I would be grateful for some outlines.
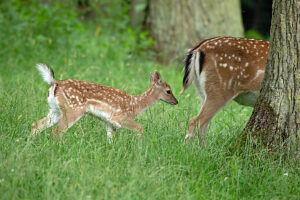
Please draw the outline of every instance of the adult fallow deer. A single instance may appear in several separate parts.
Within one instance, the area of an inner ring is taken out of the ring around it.
[[[224,106],[233,99],[243,105],[254,106],[259,93],[264,75],[269,46],[269,42],[261,40],[243,38],[225,37],[218,37],[204,40],[188,51],[185,62],[182,94],[194,80],[197,89],[202,99],[202,107],[199,114],[189,120],[189,127],[185,139],[193,139],[200,128],[200,133],[198,136],[199,141],[206,145],[206,129],[213,116]]]

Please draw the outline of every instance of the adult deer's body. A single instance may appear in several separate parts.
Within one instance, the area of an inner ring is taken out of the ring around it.
[[[202,107],[199,114],[189,120],[189,127],[185,139],[193,139],[200,127],[200,133],[198,136],[200,142],[206,143],[206,129],[209,122],[216,113],[220,109],[233,99],[239,103],[244,105],[253,106],[256,102],[264,75],[269,46],[269,42],[261,40],[243,38],[223,37],[218,37],[203,41],[188,51],[185,62],[185,74],[183,80],[183,93],[194,80],[197,89],[202,97]]]
[[[54,74],[51,68],[44,64],[38,64],[37,67],[46,82],[51,85],[49,92],[48,101],[50,108],[49,114],[44,118],[32,124],[32,134],[35,134],[58,123],[57,127],[53,132],[53,136],[57,136],[57,133],[62,133],[68,129],[86,113],[92,114],[107,122],[107,136],[111,139],[113,131],[117,128],[123,127],[142,132],[144,131],[142,125],[134,121],[138,114],[142,112],[153,104],[158,100],[162,100],[175,106],[178,102],[173,95],[169,85],[161,79],[160,73],[156,72],[150,76],[150,80],[153,85],[146,91],[142,95],[132,96],[121,90],[111,87],[90,82],[70,79],[64,80],[54,80]]]

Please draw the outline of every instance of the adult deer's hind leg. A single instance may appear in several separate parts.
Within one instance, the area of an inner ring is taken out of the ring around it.
[[[189,120],[189,126],[188,131],[185,137],[186,140],[193,140],[195,136],[199,131],[200,128],[200,131],[199,140],[201,139],[203,140],[198,142],[205,144],[206,144],[206,130],[210,120],[218,111],[220,109],[230,100],[230,97],[226,97],[219,95],[213,95],[215,96],[209,95],[208,95],[201,109],[199,114]]]

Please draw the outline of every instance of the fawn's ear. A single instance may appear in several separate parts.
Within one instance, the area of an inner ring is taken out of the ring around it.
[[[156,84],[154,83],[161,84],[162,81],[161,76],[159,73],[160,72],[155,71],[154,74],[150,73],[150,80],[151,84]]]

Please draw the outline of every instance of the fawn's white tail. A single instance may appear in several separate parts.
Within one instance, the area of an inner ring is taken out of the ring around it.
[[[44,81],[51,85],[55,83],[56,81],[54,77],[54,73],[52,69],[45,64],[37,64],[37,66],[36,66],[39,71],[41,74]]]

